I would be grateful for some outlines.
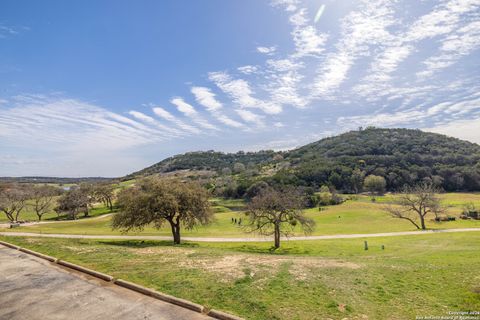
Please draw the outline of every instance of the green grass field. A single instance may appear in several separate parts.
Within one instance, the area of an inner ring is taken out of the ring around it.
[[[362,239],[325,240],[321,241],[284,242],[282,247],[274,253],[269,252],[269,243],[188,243],[174,247],[168,242],[142,241],[122,241],[0,237],[0,239],[91,268],[214,308],[231,312],[249,319],[411,319],[417,316],[446,316],[449,311],[480,311],[480,276],[477,269],[480,264],[480,232],[377,238],[368,239],[370,250],[364,251]]]
[[[371,202],[368,196],[357,196],[355,200],[349,200],[340,205],[326,207],[325,211],[320,211],[316,208],[306,210],[308,216],[316,221],[316,227],[312,235],[322,235],[412,231],[417,229],[408,221],[392,218],[381,209],[386,203],[391,201],[394,196],[388,195],[383,197],[378,197],[375,203]],[[211,225],[198,227],[192,230],[183,230],[182,234],[186,236],[225,237],[247,237],[255,235],[246,233],[242,227],[232,223],[232,218],[245,219],[242,210],[245,204],[240,200],[234,200],[212,199],[212,206],[216,213],[215,220]],[[86,219],[75,222],[70,222],[46,224],[3,230],[8,231],[96,235],[105,234],[121,234],[120,231],[113,231],[110,226],[111,216],[92,220]],[[441,194],[442,200],[448,208],[448,215],[458,216],[461,212],[464,203],[473,202],[480,208],[480,194],[460,193],[453,194]],[[426,227],[433,229],[442,229],[480,227],[480,221],[470,220],[461,220],[446,222],[439,222],[429,221],[434,217],[430,217]],[[149,235],[171,235],[169,226],[158,230],[148,227],[140,234]],[[100,215],[107,212],[99,208],[92,215]],[[294,231],[294,235],[304,235],[298,227]],[[129,234],[136,235],[141,233],[130,232]]]
[[[93,207],[89,212],[89,216],[85,218],[83,214],[78,215],[77,219],[80,220],[96,217],[110,213],[111,213],[109,209],[105,207],[101,206]],[[38,218],[34,211],[27,207],[27,209],[22,212],[19,220],[24,221],[30,222],[34,222],[38,221]],[[48,212],[42,216],[42,221],[46,222],[53,221],[58,221],[67,220],[69,216],[63,215],[58,215],[54,212]],[[5,222],[9,222],[5,214],[0,212],[0,223]]]

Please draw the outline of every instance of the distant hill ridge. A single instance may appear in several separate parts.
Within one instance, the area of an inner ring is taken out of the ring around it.
[[[67,184],[75,184],[85,182],[87,183],[106,182],[113,180],[113,178],[95,177],[81,177],[77,178],[65,177],[57,177],[35,176],[24,176],[22,177],[0,177],[0,182],[6,182],[29,183],[44,183]]]
[[[383,176],[387,181],[387,189],[394,190],[423,181],[434,182],[448,191],[459,190],[480,190],[480,145],[439,134],[413,129],[398,129],[368,128],[362,130],[352,131],[335,136],[326,138],[286,152],[269,151],[226,153],[212,151],[200,152],[190,152],[165,159],[149,167],[124,177],[130,178],[160,173],[165,173],[183,170],[203,170],[214,171],[219,175],[229,175],[231,170],[238,183],[251,183],[258,180],[263,180],[271,184],[290,184],[315,187],[326,184],[347,192],[355,190],[352,180],[353,173],[363,176],[371,174]],[[252,171],[234,170],[235,163],[241,170],[241,164],[247,169],[256,168]]]

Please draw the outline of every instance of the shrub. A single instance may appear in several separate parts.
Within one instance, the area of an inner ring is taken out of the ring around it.
[[[469,203],[465,205],[464,204],[462,215],[463,215],[468,218],[477,219],[475,220],[480,220],[480,212],[475,206],[473,203]]]

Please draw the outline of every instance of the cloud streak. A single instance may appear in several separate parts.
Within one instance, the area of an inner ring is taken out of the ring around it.
[[[163,108],[161,107],[154,107],[152,110],[157,116],[176,125],[177,126],[181,129],[189,133],[199,134],[202,131],[197,128],[186,123],[179,119]]]
[[[197,103],[205,107],[216,120],[228,126],[236,128],[245,128],[244,124],[232,119],[224,114],[221,110],[223,109],[222,103],[217,100],[215,95],[209,88],[203,87],[192,87],[191,90],[192,93],[195,97]]]
[[[193,122],[195,123],[199,126],[209,130],[218,130],[220,129],[211,124],[206,120],[195,110],[193,106],[187,103],[181,98],[175,98],[169,101],[177,107],[178,111],[182,113],[186,116],[192,119]]]

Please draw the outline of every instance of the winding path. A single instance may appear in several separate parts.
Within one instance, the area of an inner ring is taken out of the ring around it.
[[[342,239],[361,238],[384,237],[414,235],[428,235],[442,233],[471,232],[480,232],[480,228],[459,228],[455,229],[444,229],[434,230],[412,231],[381,233],[361,234],[347,234],[312,236],[297,236],[286,238],[283,240],[294,241],[317,240]],[[35,237],[58,238],[87,239],[98,239],[141,240],[171,240],[171,236],[146,236],[138,235],[134,236],[120,235],[88,235],[66,234],[51,234],[39,233],[17,232],[0,232],[0,235],[9,236]],[[269,242],[273,239],[265,237],[232,238],[218,237],[182,237],[182,240],[186,241],[201,242]]]

